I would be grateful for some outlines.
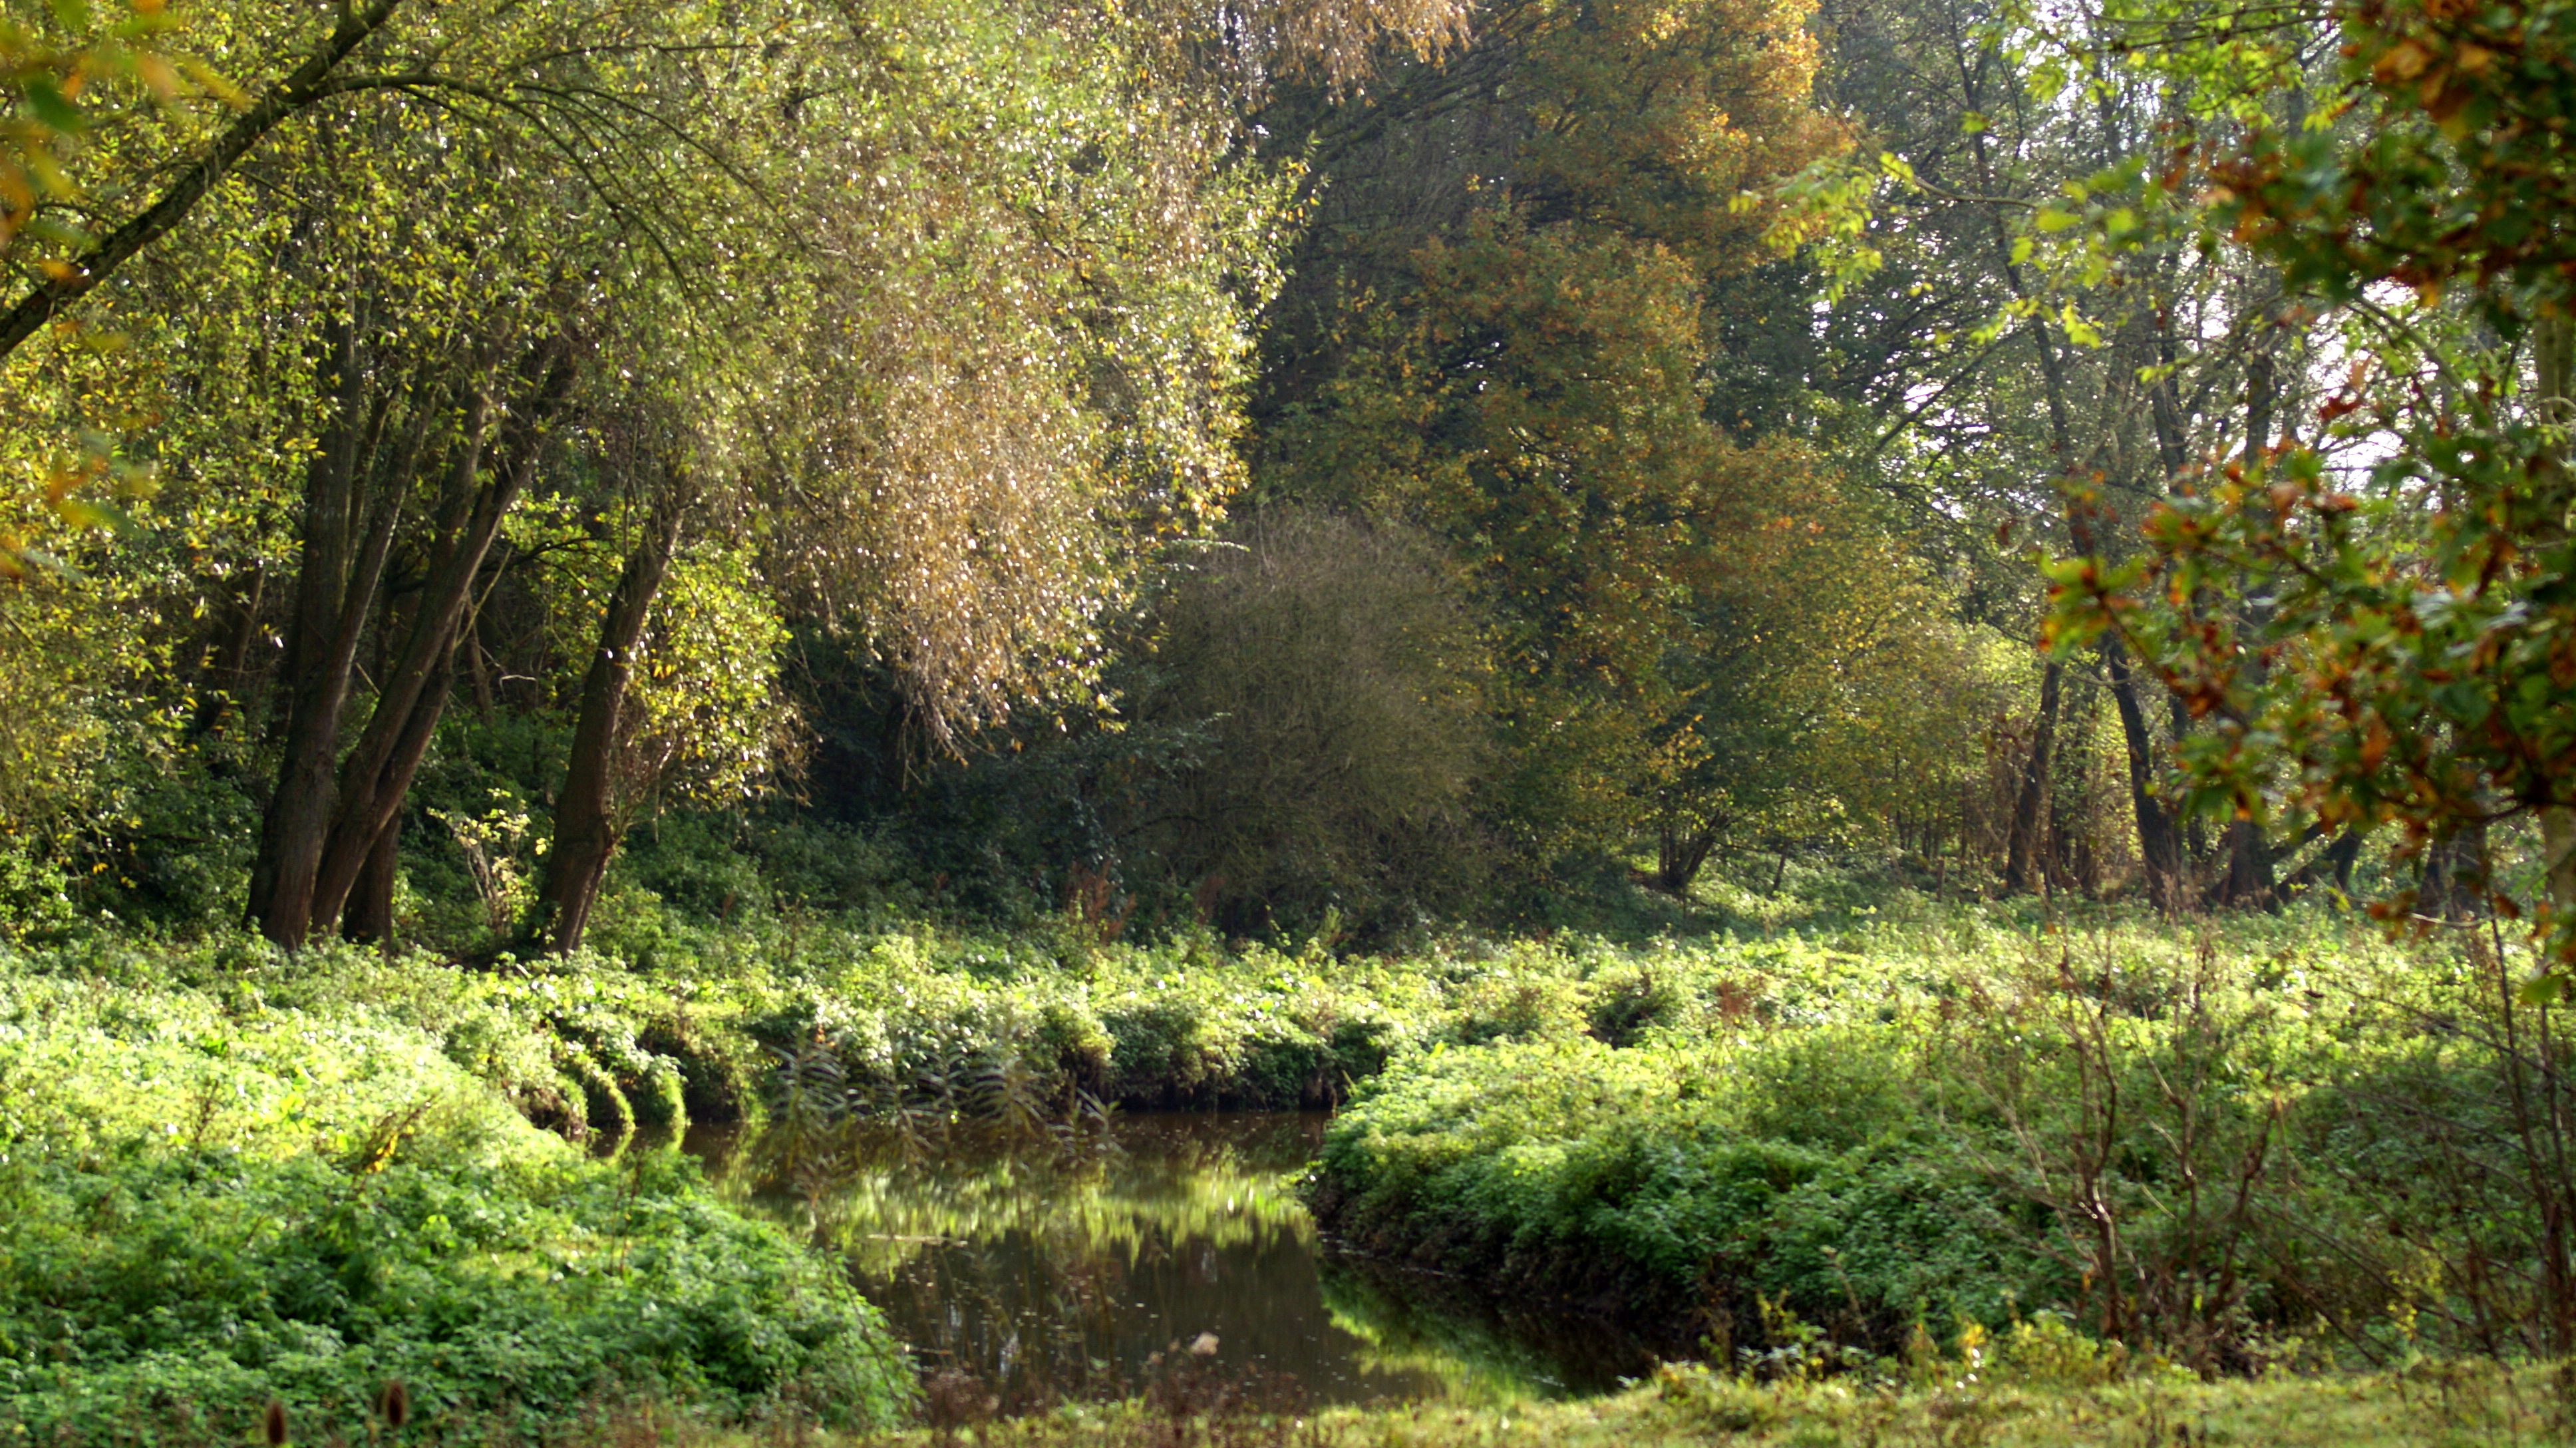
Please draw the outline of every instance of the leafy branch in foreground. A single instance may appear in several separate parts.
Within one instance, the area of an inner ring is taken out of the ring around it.
[[[2322,439],[2255,451],[2154,510],[2143,558],[2115,567],[2097,554],[2055,564],[2056,638],[2061,647],[2116,631],[2213,724],[2180,753],[2191,802],[2244,818],[2284,812],[2326,825],[2399,828],[2406,853],[2506,818],[2537,818],[2548,873],[2538,918],[2555,960],[2533,994],[2554,999],[2576,964],[2576,541],[2570,541],[2567,451],[2576,241],[2558,221],[2576,184],[2565,76],[2576,61],[2576,3],[2524,0],[2473,7],[2373,1],[2343,10],[2343,113],[2368,119],[2358,136],[2319,126],[2258,128],[2230,146],[2213,145],[2206,224],[2275,261],[2312,302],[2349,309],[2354,351],[2374,354],[2318,412]],[[2367,466],[2338,468],[2320,446],[2344,442]],[[2413,908],[2412,891],[2379,906],[2391,918]],[[2520,908],[2489,882],[2499,912]],[[2418,301],[2401,316],[2400,286]]]

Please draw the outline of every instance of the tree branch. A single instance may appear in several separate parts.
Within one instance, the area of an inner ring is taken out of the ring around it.
[[[230,124],[196,162],[188,166],[154,203],[73,261],[63,275],[47,280],[0,317],[0,360],[10,354],[65,307],[90,292],[123,264],[175,227],[225,174],[279,123],[323,97],[328,75],[354,50],[388,23],[403,0],[370,0],[363,11],[343,6],[332,34],[299,67]]]

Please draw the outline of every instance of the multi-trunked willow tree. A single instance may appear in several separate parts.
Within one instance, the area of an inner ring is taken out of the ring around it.
[[[11,726],[20,764],[63,773],[19,782],[12,828],[77,830],[102,804],[79,787],[104,726],[181,742],[266,733],[234,766],[270,775],[247,913],[275,941],[388,931],[402,807],[453,695],[507,692],[573,721],[532,933],[573,947],[623,828],[655,792],[741,793],[794,741],[771,682],[782,614],[852,633],[893,673],[920,728],[937,740],[1028,705],[1091,705],[1100,626],[1161,538],[1206,526],[1234,481],[1231,441],[1254,312],[1274,286],[1287,171],[1243,152],[1240,116],[1276,75],[1348,86],[1386,44],[1430,52],[1460,32],[1454,8],[1290,6],[1237,14],[1008,6],[502,7],[385,1],[317,21],[296,6],[181,14],[184,58],[161,29],[30,43],[33,113],[53,117],[67,73],[160,101],[68,118],[24,147],[9,246],[33,274],[0,329],[14,381],[11,632],[30,706]],[[513,606],[553,640],[530,677],[495,670],[488,634]],[[47,688],[68,666],[95,677],[90,698]]]

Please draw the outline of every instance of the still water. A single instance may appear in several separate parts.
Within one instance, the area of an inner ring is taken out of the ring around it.
[[[1226,1371],[1258,1373],[1313,1404],[1428,1398],[1488,1400],[1605,1391],[1652,1367],[1651,1351],[1603,1322],[1557,1312],[1509,1312],[1457,1282],[1348,1254],[1321,1236],[1293,1189],[1317,1149],[1327,1117],[1320,1113],[1176,1113],[1123,1116],[1076,1140],[966,1128],[929,1141],[862,1132],[783,1145],[719,1130],[693,1132],[688,1145],[737,1194],[846,1257],[856,1278],[929,1372],[965,1370],[1017,1411],[1072,1397],[1123,1395],[1194,1345]]]

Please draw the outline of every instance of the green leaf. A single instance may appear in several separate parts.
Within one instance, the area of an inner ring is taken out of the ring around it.
[[[194,56],[179,55],[170,57],[180,72],[217,99],[237,109],[246,109],[251,103],[250,95],[206,62]]]
[[[22,229],[23,234],[35,239],[45,240],[69,248],[80,248],[89,246],[93,239],[89,233],[81,228],[52,215],[39,215],[30,219]]]
[[[77,579],[83,576],[80,570],[48,551],[31,547],[0,549],[12,558],[36,571],[48,572],[67,579]]]
[[[129,514],[109,503],[74,498],[63,501],[56,510],[65,521],[77,527],[99,528],[121,537],[132,536],[140,527]]]
[[[63,96],[56,83],[49,78],[30,80],[25,84],[23,92],[29,109],[41,124],[59,133],[74,134],[85,128],[86,119],[76,105]]]

